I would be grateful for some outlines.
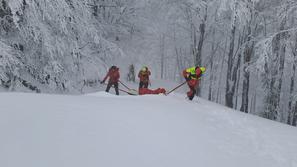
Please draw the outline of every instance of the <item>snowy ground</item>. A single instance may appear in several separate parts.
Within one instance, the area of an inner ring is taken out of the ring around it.
[[[231,110],[216,104],[199,99],[192,102],[185,100],[184,95],[174,94],[170,96],[116,96],[102,92],[81,96],[68,96],[15,93],[0,93],[0,167],[7,167],[297,167],[297,129],[286,125]]]

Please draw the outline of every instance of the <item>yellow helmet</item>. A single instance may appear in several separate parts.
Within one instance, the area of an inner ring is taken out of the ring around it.
[[[142,72],[146,72],[148,69],[149,68],[145,66],[144,65],[141,69]]]
[[[201,73],[204,74],[206,70],[206,68],[204,67],[200,67]]]

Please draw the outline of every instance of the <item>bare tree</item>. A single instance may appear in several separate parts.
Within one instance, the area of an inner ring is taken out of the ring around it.
[[[249,102],[249,98],[250,78],[250,72],[248,68],[251,62],[253,54],[255,42],[253,40],[254,35],[255,37],[255,32],[257,28],[256,17],[256,11],[254,10],[255,6],[253,5],[254,3],[250,0],[248,0],[247,3],[247,8],[249,12],[249,19],[247,19],[246,30],[247,28],[247,32],[245,35],[244,45],[244,50],[243,55],[244,53],[243,63],[244,67],[243,68],[243,80],[242,95],[242,99],[240,111],[247,113],[248,113],[249,109],[248,110]]]
[[[233,68],[234,68],[234,48],[236,31],[238,15],[237,13],[238,7],[238,1],[236,0],[234,4],[233,10],[233,14],[231,22],[231,30],[229,48],[228,56],[227,69],[226,85],[225,102],[226,106],[232,108],[234,107],[234,101],[233,103],[234,98],[235,86],[235,81],[236,76]]]

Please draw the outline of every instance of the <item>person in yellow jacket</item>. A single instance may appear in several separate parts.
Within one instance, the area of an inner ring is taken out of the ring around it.
[[[188,68],[183,71],[183,75],[186,80],[188,85],[191,91],[187,92],[187,97],[188,95],[189,100],[192,100],[194,97],[196,93],[196,90],[199,85],[199,80],[201,76],[205,73],[206,69],[205,67],[193,66],[195,67]]]
[[[150,81],[149,77],[151,74],[151,73],[148,68],[148,67],[145,66],[139,71],[138,76],[140,80],[139,85],[139,89],[144,88],[148,88]]]

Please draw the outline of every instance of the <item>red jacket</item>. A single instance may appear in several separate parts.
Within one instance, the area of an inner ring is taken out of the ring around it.
[[[118,82],[120,77],[119,68],[114,68],[116,69],[110,69],[108,73],[106,75],[103,80],[104,83],[109,76],[109,81],[107,82],[112,83],[116,83]]]
[[[149,82],[149,77],[151,74],[151,73],[149,70],[144,72],[142,71],[140,71],[138,75],[139,79],[140,77],[140,82],[145,82],[145,83]]]
[[[193,67],[191,68],[185,69],[183,72],[183,76],[185,77],[189,86],[189,87],[193,87],[194,88],[198,87],[199,83],[199,78],[201,77],[202,73],[200,69],[201,68],[197,68]]]

